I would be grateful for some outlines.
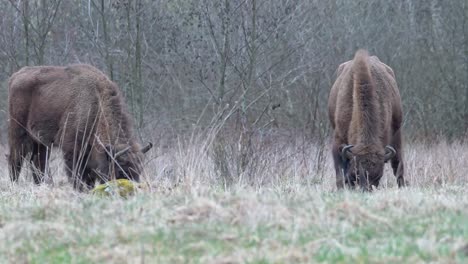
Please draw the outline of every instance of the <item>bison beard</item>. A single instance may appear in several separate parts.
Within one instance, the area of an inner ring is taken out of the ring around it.
[[[370,57],[365,50],[359,50],[352,61],[346,62],[340,65],[337,71],[337,78],[330,92],[328,106],[330,122],[334,131],[332,151],[336,174],[336,184],[338,189],[348,186],[354,188],[356,184],[365,190],[371,190],[372,186],[377,187],[383,174],[384,163],[391,160],[391,165],[399,187],[405,186],[404,169],[402,157],[402,140],[401,136],[402,114],[401,101],[393,70],[374,56]]]
[[[24,159],[34,166],[33,175],[34,182],[39,184],[43,179],[50,151],[53,146],[59,147],[63,153],[69,178],[73,183],[74,188],[81,190],[89,189],[94,185],[96,180],[103,182],[113,179],[125,178],[138,181],[142,170],[143,154],[153,147],[151,143],[143,148],[138,144],[133,134],[133,126],[119,89],[107,76],[97,69],[88,65],[73,65],[66,67],[45,66],[31,67],[25,67],[12,75],[9,81],[9,142],[10,152],[8,156],[11,180],[17,182]]]

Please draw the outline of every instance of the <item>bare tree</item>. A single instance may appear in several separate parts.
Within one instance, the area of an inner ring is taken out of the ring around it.
[[[402,94],[405,116],[405,130],[409,135],[431,137],[442,135],[453,139],[466,135],[468,127],[468,80],[467,3],[463,0],[350,1],[343,0],[298,2],[285,0],[265,1],[226,0],[222,1],[196,0],[79,0],[73,1],[51,0],[10,0],[0,3],[1,26],[0,39],[0,75],[3,80],[25,64],[64,64],[80,62],[89,63],[105,70],[122,89],[142,131],[157,131],[170,137],[179,134],[190,134],[194,129],[213,127],[216,122],[223,122],[223,127],[218,131],[220,150],[237,155],[238,168],[227,168],[231,175],[248,174],[254,164],[250,162],[252,140],[265,133],[278,133],[285,131],[323,142],[327,135],[326,100],[338,65],[351,58],[357,48],[365,48],[393,68]]]

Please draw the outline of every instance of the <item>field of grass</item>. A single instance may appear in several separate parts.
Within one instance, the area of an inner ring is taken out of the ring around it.
[[[11,263],[259,263],[418,263],[425,262],[448,263],[468,263],[468,145],[460,143],[449,144],[442,142],[430,146],[416,143],[408,145],[405,151],[407,178],[412,186],[400,190],[395,187],[395,180],[388,167],[380,189],[370,193],[351,191],[335,192],[334,187],[334,176],[328,150],[324,151],[323,166],[316,166],[322,158],[312,155],[317,152],[315,145],[298,152],[279,147],[282,151],[268,150],[268,157],[259,156],[265,162],[273,162],[259,166],[258,176],[262,181],[246,181],[239,179],[228,187],[214,180],[216,173],[211,155],[193,155],[197,148],[183,147],[171,152],[156,148],[146,168],[151,189],[126,199],[116,198],[101,198],[73,191],[59,169],[60,161],[52,161],[51,170],[54,180],[40,186],[34,186],[27,172],[19,184],[11,184],[7,176],[6,163],[1,163],[3,176],[0,180],[0,262]],[[303,160],[302,155],[311,157]]]

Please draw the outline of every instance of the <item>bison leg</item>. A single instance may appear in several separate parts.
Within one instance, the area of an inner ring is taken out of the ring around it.
[[[33,177],[35,184],[39,184],[44,181],[45,171],[46,173],[47,159],[48,159],[50,155],[50,151],[48,147],[42,144],[38,143],[34,143],[33,148],[33,152],[31,157],[31,161],[33,165]]]
[[[84,186],[87,190],[91,190],[94,186],[96,181],[96,178],[93,172],[89,169],[85,169],[83,177],[83,182]]]
[[[83,191],[83,184],[82,177],[84,170],[84,168],[74,159],[73,154],[74,153],[66,153],[64,156],[67,174],[69,179],[73,184],[74,189],[76,190]]]
[[[74,189],[80,191],[85,191],[93,188],[95,183],[95,179],[94,175],[90,169],[86,167],[87,159],[87,155],[84,155],[84,157],[74,158],[72,153],[68,153],[64,155],[64,156],[67,173],[70,181],[72,181]]]
[[[400,130],[398,130],[394,135],[392,139],[392,145],[395,150],[396,150],[396,154],[391,160],[391,164],[393,171],[394,174],[397,179],[397,183],[399,188],[403,187],[407,184],[406,183],[404,179],[404,166],[402,157],[402,139]]]
[[[79,167],[76,161],[74,156],[75,156],[73,152],[65,152],[64,154],[65,168],[69,181],[72,182],[73,186],[75,190],[79,190],[81,185],[80,172]]]
[[[9,132],[9,144],[10,148],[8,156],[7,154],[8,159],[10,174],[10,179],[14,182],[18,181],[19,176],[21,172],[23,161],[27,155],[31,152],[32,148],[32,140],[27,134],[25,130],[19,126],[10,123]]]
[[[73,186],[74,184],[74,188],[82,192],[85,191],[91,190],[94,186],[95,182],[95,177],[94,179],[93,175],[89,169],[85,168],[85,169],[75,176]]]
[[[335,141],[332,148],[332,153],[336,174],[336,183],[337,189],[343,189],[344,187],[344,183],[345,181],[343,173],[342,160],[340,150],[340,145],[335,143],[337,142]]]
[[[8,158],[10,173],[10,178],[12,182],[17,182],[21,171],[23,161],[24,153],[23,151],[14,149],[10,147],[10,155],[9,153]]]

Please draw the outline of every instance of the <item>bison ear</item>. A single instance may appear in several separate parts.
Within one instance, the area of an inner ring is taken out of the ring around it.
[[[149,151],[153,146],[153,145],[150,141],[147,146],[143,147],[141,150],[142,153],[145,153]]]
[[[385,151],[384,162],[385,163],[396,155],[396,150],[392,147],[388,145],[385,147]]]

